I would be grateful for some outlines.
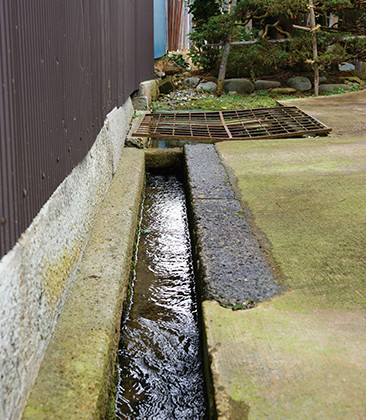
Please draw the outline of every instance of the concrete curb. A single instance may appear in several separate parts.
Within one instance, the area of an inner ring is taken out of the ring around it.
[[[259,302],[272,297],[280,293],[280,288],[274,280],[256,239],[252,234],[239,200],[235,196],[231,186],[229,176],[213,145],[188,145],[184,148],[193,222],[194,256],[199,266],[198,270],[202,287],[202,299],[217,300],[220,304],[237,309],[252,307],[254,302]]]
[[[144,152],[133,149],[125,149],[118,168],[102,206],[81,263],[40,370],[35,386],[29,399],[23,419],[84,419],[105,418],[108,402],[109,391],[113,382],[115,363],[115,356],[118,344],[123,301],[126,295],[130,272],[131,260],[145,171]]]
[[[181,170],[183,163],[183,150],[180,148],[172,148],[168,149],[148,149],[145,151],[145,155],[146,169],[173,168],[177,170]]]
[[[128,147],[135,147],[141,149],[145,148],[148,138],[146,137],[136,137],[132,136],[132,135],[138,128],[144,117],[148,112],[149,111],[135,111],[134,115],[132,119],[131,126],[126,138],[125,145]]]

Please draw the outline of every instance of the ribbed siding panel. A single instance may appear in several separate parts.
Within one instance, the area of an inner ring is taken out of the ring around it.
[[[151,78],[153,73],[153,0],[55,0],[51,2],[47,0],[0,0],[0,189],[0,257],[13,247],[16,241],[57,187],[71,171],[87,154],[102,126],[105,116],[116,106],[121,106],[142,81]]]

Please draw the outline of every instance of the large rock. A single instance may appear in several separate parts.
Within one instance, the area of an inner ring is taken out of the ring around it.
[[[277,81],[263,80],[258,80],[254,83],[256,91],[257,90],[266,90],[275,88],[279,88],[281,85],[281,83]]]
[[[183,80],[183,84],[186,86],[197,86],[200,81],[200,78],[198,77],[188,77]]]
[[[215,92],[217,88],[217,84],[209,81],[210,82],[205,82],[199,83],[197,87],[196,86],[196,90],[204,90],[208,91]]]
[[[324,84],[319,86],[319,93],[330,93],[335,92],[340,89],[347,91],[351,91],[352,89],[353,88],[346,84]]]
[[[167,94],[175,89],[175,87],[172,81],[172,79],[171,77],[167,77],[164,79],[160,81],[159,87],[160,93],[165,94]]]
[[[234,78],[232,79],[228,79],[224,81],[224,85],[223,86],[224,90],[228,92],[230,91],[234,91],[238,93],[252,93],[255,89],[254,85],[250,80],[242,78]]]
[[[306,77],[300,76],[296,76],[291,78],[286,82],[287,86],[295,89],[299,91],[307,91],[311,89],[312,87],[311,81]]]

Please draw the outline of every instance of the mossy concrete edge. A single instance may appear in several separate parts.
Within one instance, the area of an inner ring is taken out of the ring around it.
[[[125,297],[129,279],[132,253],[145,174],[145,159],[143,150],[125,149],[118,168],[98,215],[88,244],[86,248],[74,283],[70,291],[67,301],[58,321],[57,326],[24,413],[23,419],[87,419],[104,418],[107,410],[109,390],[114,377],[115,360],[118,343],[123,301]]]
[[[176,170],[180,170],[183,165],[183,152],[182,148],[169,148],[165,149],[145,149],[145,160],[147,169],[152,169],[171,168]]]

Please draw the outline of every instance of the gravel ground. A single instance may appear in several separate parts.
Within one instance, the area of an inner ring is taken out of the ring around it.
[[[173,109],[179,106],[187,106],[187,102],[193,102],[200,99],[209,98],[216,98],[216,96],[212,93],[194,89],[195,88],[186,88],[188,89],[175,90],[166,95],[162,95],[158,98],[157,103],[159,103],[159,107],[162,106]]]

